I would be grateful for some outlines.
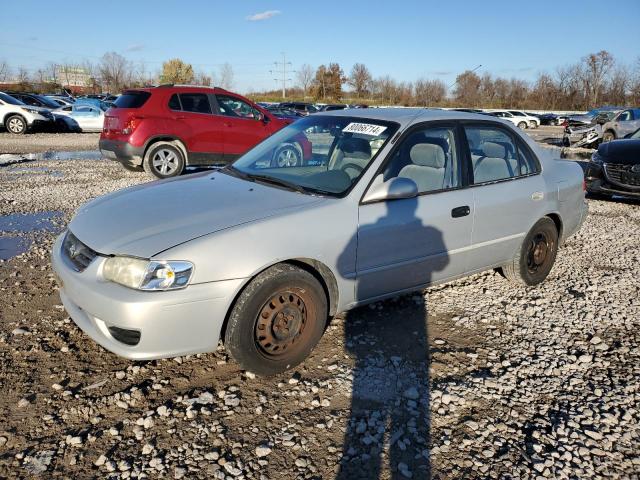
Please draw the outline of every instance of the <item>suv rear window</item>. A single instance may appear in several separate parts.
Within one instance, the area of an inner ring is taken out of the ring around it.
[[[138,108],[142,107],[151,95],[149,92],[143,91],[130,91],[122,94],[115,100],[114,105],[117,108]]]

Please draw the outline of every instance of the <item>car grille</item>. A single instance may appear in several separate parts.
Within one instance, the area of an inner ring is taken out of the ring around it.
[[[632,165],[605,163],[605,171],[607,179],[611,182],[623,186],[640,187],[640,173],[631,172]]]
[[[64,257],[69,261],[76,271],[81,272],[85,270],[97,255],[99,254],[84,244],[72,233],[68,231],[63,242],[62,249]]]

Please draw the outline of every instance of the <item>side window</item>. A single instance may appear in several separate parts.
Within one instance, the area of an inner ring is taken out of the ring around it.
[[[384,181],[397,177],[412,179],[418,187],[419,193],[424,193],[444,190],[459,187],[460,179],[454,129],[450,127],[427,127],[413,132],[400,144],[393,157],[383,172]]]
[[[537,172],[537,165],[530,152],[523,147],[518,148],[510,134],[500,128],[491,126],[464,126],[472,161],[474,182],[476,184],[508,179]]]
[[[21,100],[26,104],[32,106],[38,106],[38,102],[34,99],[30,97],[26,96],[24,97],[22,97]]]
[[[182,110],[189,112],[210,114],[212,113],[208,97],[206,94],[196,93],[185,93],[180,95],[180,99],[182,106]]]
[[[631,120],[631,112],[629,111],[625,111],[621,113],[618,118],[618,121],[627,121]]]
[[[233,97],[222,95],[216,95],[221,114],[226,116],[255,119],[259,117],[259,112],[247,103],[239,99]]]
[[[181,106],[179,98],[177,94],[173,94],[170,99],[168,105],[169,109],[178,111],[182,109]]]

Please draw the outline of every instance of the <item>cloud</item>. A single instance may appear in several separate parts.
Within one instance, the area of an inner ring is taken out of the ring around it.
[[[139,43],[135,44],[132,44],[127,47],[126,47],[125,51],[129,52],[133,52],[142,50],[146,47],[144,46],[146,45]]]
[[[450,71],[434,71],[430,73],[434,74],[432,75],[444,76],[452,74],[452,72]]]
[[[33,42],[37,41],[38,39],[38,37],[36,36],[31,36],[26,40]]]
[[[263,12],[254,14],[246,17],[246,20],[251,21],[261,21],[269,19],[277,15],[281,14],[281,11],[277,10],[269,10]]]

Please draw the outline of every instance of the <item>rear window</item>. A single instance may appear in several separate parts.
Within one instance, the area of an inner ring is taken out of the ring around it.
[[[126,92],[121,95],[115,100],[114,105],[117,108],[138,108],[142,107],[151,95],[149,92],[143,91],[129,91],[131,92]]]

